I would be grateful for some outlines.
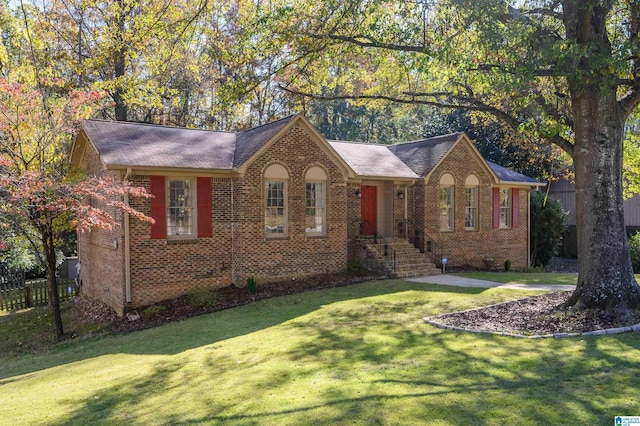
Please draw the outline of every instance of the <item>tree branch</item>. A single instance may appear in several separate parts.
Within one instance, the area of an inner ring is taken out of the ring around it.
[[[318,100],[383,100],[396,103],[428,105],[440,108],[484,112],[492,115],[516,129],[523,123],[512,115],[507,112],[492,106],[488,105],[477,99],[439,92],[427,93],[416,93],[408,92],[404,95],[411,96],[406,98],[396,96],[378,95],[320,95],[291,89],[280,85],[280,89],[291,94]],[[558,135],[552,136],[544,136],[548,141],[556,145],[571,155],[573,154],[573,144],[568,140]],[[424,98],[433,97],[440,97],[447,96],[453,100],[451,101],[429,100]]]
[[[331,40],[343,42],[356,45],[362,47],[369,47],[404,52],[428,53],[429,51],[426,46],[412,45],[406,45],[381,42],[369,36],[365,36],[361,35],[357,36],[349,36],[334,34],[315,34],[307,33],[306,35],[312,38],[326,40]]]

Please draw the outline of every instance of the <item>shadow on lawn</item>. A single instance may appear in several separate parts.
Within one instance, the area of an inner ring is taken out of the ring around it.
[[[472,294],[483,290],[434,287],[402,283],[394,290],[364,285],[353,292],[331,291],[317,297],[314,303],[290,302],[298,307],[286,313],[275,314],[259,324],[248,314],[261,314],[285,306],[279,303],[242,312],[235,318],[238,333],[222,334],[214,332],[179,349],[190,349],[197,341],[202,345],[251,332],[298,317],[287,325],[306,337],[284,355],[289,357],[293,369],[314,366],[305,375],[330,374],[335,380],[335,385],[310,389],[306,403],[303,395],[293,395],[287,404],[278,409],[261,409],[260,401],[267,400],[270,394],[291,392],[293,379],[278,372],[261,381],[247,374],[234,396],[216,395],[216,383],[224,383],[226,374],[244,366],[231,359],[212,359],[208,367],[183,379],[196,387],[210,382],[211,395],[199,395],[209,408],[205,415],[167,411],[163,424],[218,424],[317,424],[384,423],[388,413],[408,409],[404,420],[414,423],[493,424],[515,415],[524,424],[607,424],[616,415],[639,409],[639,405],[608,405],[607,396],[627,395],[635,400],[632,379],[640,374],[640,366],[611,347],[640,351],[640,341],[631,335],[600,338],[536,341],[444,331],[426,326],[407,326],[402,312],[413,312],[425,305],[427,310],[441,310],[446,301],[364,299],[398,291],[422,291]],[[73,408],[71,416],[58,424],[81,424],[89,421],[122,422],[150,414],[144,398],[177,387],[175,374],[185,374],[180,363],[159,362],[154,373],[135,383],[118,384],[78,401],[65,401]],[[345,307],[332,307],[329,315],[316,315],[308,319],[301,316],[328,304],[362,297],[364,306],[356,312]],[[365,381],[359,395],[354,386],[361,378]],[[247,409],[238,409],[237,405],[253,402]],[[610,374],[614,368],[625,376]],[[605,387],[604,396],[597,395]]]
[[[0,386],[5,383],[4,379],[53,367],[104,355],[121,353],[147,355],[153,354],[172,355],[191,349],[259,331],[310,313],[326,305],[338,302],[408,291],[429,291],[464,294],[480,294],[487,289],[462,288],[416,283],[400,280],[382,280],[355,284],[347,286],[302,293],[262,300],[253,304],[216,312],[153,328],[121,335],[108,336],[86,341],[72,341],[61,344],[52,351],[28,356],[32,361],[24,359],[22,363],[16,360],[8,371],[6,365],[0,365]]]

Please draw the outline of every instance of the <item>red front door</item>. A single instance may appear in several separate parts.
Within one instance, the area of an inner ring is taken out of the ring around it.
[[[361,186],[361,227],[363,235],[373,235],[377,229],[377,186]]]

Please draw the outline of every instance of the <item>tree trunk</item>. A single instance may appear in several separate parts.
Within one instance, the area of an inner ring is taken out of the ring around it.
[[[574,122],[575,142],[573,159],[576,185],[576,214],[578,245],[578,286],[567,304],[582,307],[594,307],[605,309],[635,307],[640,304],[640,289],[634,278],[626,236],[623,209],[622,186],[622,152],[625,119],[616,98],[616,89],[596,87],[578,87],[574,84],[571,91]]]
[[[60,308],[58,287],[56,277],[56,265],[55,248],[52,243],[52,239],[50,240],[45,234],[43,244],[45,252],[47,264],[47,289],[49,300],[49,307],[53,314],[57,337],[63,337],[64,332]]]
[[[565,0],[563,4],[563,17],[568,40],[586,53],[576,58],[572,72],[568,79],[572,110],[575,141],[573,153],[576,187],[576,217],[578,244],[578,286],[567,304],[604,309],[635,307],[640,304],[640,289],[634,278],[625,231],[622,192],[622,149],[626,116],[617,99],[617,78],[607,65],[612,56],[612,49],[607,32],[607,15],[611,11],[612,3],[581,0]]]

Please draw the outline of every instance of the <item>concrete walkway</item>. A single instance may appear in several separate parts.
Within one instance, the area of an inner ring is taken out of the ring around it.
[[[575,285],[532,284],[506,284],[489,281],[467,278],[445,274],[443,275],[437,275],[414,278],[404,278],[408,281],[460,287],[481,288],[499,288],[525,290],[539,290],[562,291],[571,291],[575,289]]]

